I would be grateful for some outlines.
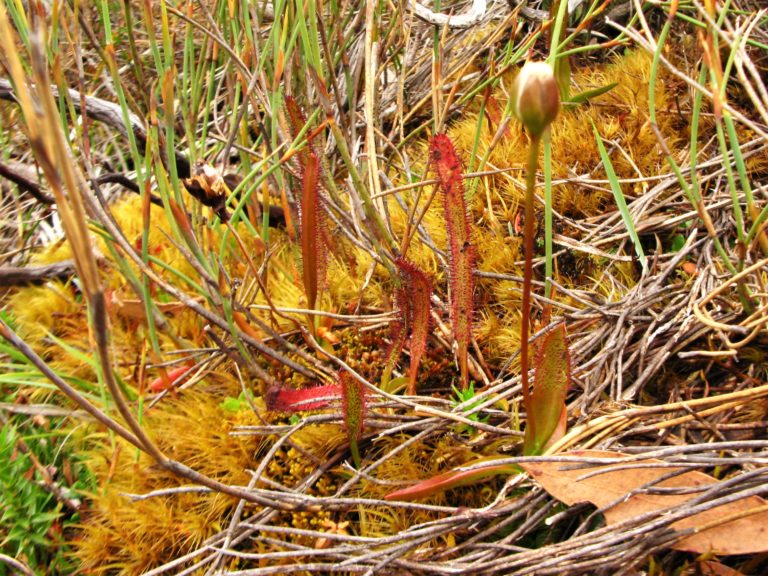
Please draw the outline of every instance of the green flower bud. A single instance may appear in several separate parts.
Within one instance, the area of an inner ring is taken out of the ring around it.
[[[533,136],[540,136],[557,115],[560,103],[560,95],[559,90],[552,67],[545,62],[527,62],[515,79],[512,89],[513,112]]]

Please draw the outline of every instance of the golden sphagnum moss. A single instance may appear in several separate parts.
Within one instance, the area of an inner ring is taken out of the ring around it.
[[[123,496],[182,485],[182,481],[160,470],[121,441],[90,430],[90,467],[99,482],[75,546],[84,570],[94,573],[136,574],[181,555],[225,527],[237,501],[229,497],[191,492],[131,502]],[[285,417],[265,411],[258,383],[245,381],[261,409],[255,415],[246,407],[234,413],[221,408],[223,399],[241,393],[233,368],[227,361],[191,389],[168,396],[144,415],[146,429],[168,455],[222,482],[245,486],[275,437],[229,435],[236,425],[276,423]],[[617,81],[620,85],[591,104],[561,114],[553,128],[553,167],[555,179],[570,176],[570,170],[600,178],[598,153],[591,126],[592,121],[633,159],[614,154],[615,169],[620,177],[656,175],[665,164],[647,119],[648,55],[631,51],[612,64],[578,73],[573,80],[582,91]],[[510,233],[521,202],[526,143],[518,125],[511,123],[508,136],[490,153],[488,168],[512,168],[517,170],[484,178],[470,202],[478,270],[520,276],[522,266],[521,237]],[[91,349],[84,309],[74,285],[52,281],[44,286],[19,289],[9,305],[21,332],[58,372],[96,381],[91,370],[50,336],[83,353]],[[430,477],[477,458],[496,454],[494,445],[470,449],[460,430],[437,439],[414,443],[387,460],[354,489],[358,495],[377,499],[391,491],[394,484]],[[364,251],[347,246],[330,259],[327,286],[319,307],[348,314],[362,307],[384,311],[390,307],[392,284],[381,268],[362,291],[372,258]],[[132,293],[102,242],[102,277],[111,294],[110,325],[116,369],[127,384],[139,389],[137,362],[146,352],[147,328],[135,310]],[[519,286],[515,281],[479,279],[475,335],[487,359],[494,363],[512,354],[519,346]],[[329,455],[347,446],[342,425],[308,426],[276,453],[266,469],[267,478],[289,488],[300,484]],[[437,513],[378,506],[361,508],[345,515],[325,511],[280,513],[280,521],[297,528],[326,529],[348,521],[346,532],[380,537],[438,517]],[[274,230],[267,289],[274,305],[295,308],[305,305],[299,269],[286,234]],[[339,356],[376,382],[376,372],[389,339],[387,329],[367,332],[338,323],[332,328],[340,336]],[[612,264],[608,281],[603,278],[604,261],[579,256],[571,265],[559,268],[558,281],[567,286],[602,284],[606,297],[618,298],[637,276],[630,266]],[[601,214],[614,202],[609,190],[585,190],[569,182],[554,188],[554,210],[567,216],[583,218]],[[174,337],[159,333],[162,350],[176,350],[179,339],[197,347],[206,344],[203,321],[188,311],[167,314]],[[153,208],[150,246],[154,257],[194,278],[195,271],[161,231],[169,229],[161,210]],[[431,343],[422,370],[420,388],[450,395],[450,353]],[[406,255],[431,276],[445,302],[445,273],[433,250],[415,237]],[[495,496],[494,483],[434,495],[430,502],[472,506],[486,506]],[[113,215],[132,243],[142,236],[140,200],[131,197],[112,206]],[[450,127],[449,135],[465,158],[473,146],[478,118],[469,117]],[[437,247],[446,245],[445,224],[437,198],[422,222]],[[330,497],[349,474],[336,466],[307,490],[311,494]],[[672,114],[660,114],[660,128],[674,151],[683,139],[679,118]],[[374,458],[392,450],[406,439],[400,436],[383,436],[364,446],[364,457]],[[246,261],[233,243],[223,262],[232,277],[246,276]],[[297,378],[268,361],[264,364],[278,381],[297,388],[309,384],[305,377]],[[407,214],[390,198],[389,213],[393,232],[401,236]],[[669,93],[666,83],[659,82],[656,97],[658,110],[667,110],[680,95]],[[59,244],[39,254],[39,263],[68,258],[67,246]],[[253,312],[282,330],[294,328],[291,323],[253,308]],[[483,120],[478,155],[483,156],[492,136]],[[187,290],[182,281],[158,267],[157,272],[168,281]],[[255,537],[251,544],[256,551],[278,548]],[[291,541],[292,536],[269,534],[270,541]],[[428,186],[422,195],[422,206],[430,192]],[[246,505],[246,517],[256,509]],[[263,294],[254,303],[266,304]],[[497,96],[503,106],[503,89]]]
[[[92,495],[91,509],[85,517],[75,546],[83,568],[95,573],[140,573],[200,543],[221,529],[228,514],[237,503],[233,498],[219,494],[185,493],[130,502],[126,501],[126,494],[143,494],[154,490],[185,485],[184,481],[154,465],[153,461],[122,441],[104,437],[101,443],[91,450],[88,463],[100,486],[99,491]],[[146,427],[162,450],[174,458],[187,463],[204,474],[233,484],[244,485],[249,481],[248,468],[259,448],[260,439],[250,436],[233,436],[229,433],[234,425],[255,424],[257,419],[251,414],[226,412],[214,401],[219,395],[201,391],[188,391],[150,411],[144,417]]]

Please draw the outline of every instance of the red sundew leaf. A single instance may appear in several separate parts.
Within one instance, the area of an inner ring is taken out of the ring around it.
[[[300,217],[301,231],[302,269],[305,290],[309,308],[314,309],[316,304],[319,285],[322,281],[321,274],[324,270],[323,240],[319,222],[321,213],[319,194],[319,158],[311,151],[307,156],[307,163],[304,170],[302,186],[301,211]]]
[[[341,396],[342,392],[339,384],[329,384],[303,389],[293,389],[274,386],[268,389],[265,398],[268,409],[273,411],[292,412],[316,410],[326,408],[331,402],[330,398],[337,398]]]
[[[342,404],[343,408],[342,413],[350,444],[352,455],[356,466],[360,467],[360,458],[358,444],[363,435],[366,407],[365,389],[361,382],[346,372],[342,372],[339,376],[339,382],[342,394]]]
[[[432,286],[429,277],[413,263],[401,257],[394,262],[399,272],[399,283],[395,290],[394,298],[398,319],[392,323],[392,343],[387,354],[387,360],[382,376],[382,385],[387,383],[403,349],[406,339],[410,339],[411,363],[410,361],[408,394],[415,394],[416,386],[416,380],[421,359],[426,348],[426,344],[429,333],[429,321],[430,315]]]
[[[532,428],[527,426],[524,444],[524,454],[529,455],[541,454],[560,424],[564,413],[566,396],[570,382],[570,360],[564,323],[561,323],[558,327],[543,335],[537,344],[534,361],[535,372],[530,414],[526,416],[535,422],[533,428],[535,436],[531,436],[528,432]]]
[[[457,356],[461,373],[462,388],[466,389],[469,383],[468,362],[468,351],[471,338],[473,309],[474,281],[473,271],[475,256],[475,248],[471,242],[471,228],[464,194],[462,165],[453,145],[445,134],[436,134],[430,143],[430,162],[436,173],[440,188],[444,195],[444,213],[448,235],[451,297],[451,318],[454,336],[457,346]]]
[[[405,321],[399,319],[391,323],[391,334],[392,342],[387,352],[387,359],[382,373],[381,382],[383,387],[391,380],[391,375],[403,349],[407,335],[407,327]],[[395,297],[396,303],[399,299],[398,294],[405,291],[402,286],[396,289],[396,295]],[[401,316],[405,316],[403,309],[400,305],[396,305]]]
[[[362,437],[366,408],[366,399],[364,386],[358,380],[347,373],[344,372],[339,375],[339,386],[341,391],[344,422],[350,438],[358,440]]]
[[[291,132],[291,136],[296,139],[307,123],[306,118],[296,100],[291,96],[285,96],[285,109],[289,120]],[[306,146],[297,152],[301,169],[303,172],[307,162],[308,154],[314,151],[310,140]]]
[[[408,311],[406,319],[410,335],[410,347],[411,359],[409,371],[409,379],[408,394],[412,395],[416,394],[416,381],[421,360],[426,348],[427,341],[429,334],[429,328],[431,304],[432,284],[426,273],[413,263],[403,258],[398,258],[395,262],[403,278],[404,290],[403,300]]]
[[[299,213],[302,260],[302,274],[309,309],[315,309],[319,290],[325,285],[326,277],[329,236],[326,225],[327,213],[320,189],[320,177],[321,171],[319,158],[312,146],[312,137],[310,133],[307,146],[297,152],[301,170],[301,180],[302,190]],[[285,98],[285,108],[290,120],[294,138],[297,137],[306,124],[306,120],[298,104],[291,96]]]
[[[496,465],[474,470],[451,470],[415,484],[406,488],[384,495],[385,500],[409,501],[432,496],[448,489],[470,485],[501,474],[512,475],[520,472],[519,468],[513,465]],[[470,464],[476,464],[484,460],[478,460]]]
[[[169,389],[175,385],[179,385],[185,377],[193,368],[189,366],[182,366],[171,370],[164,374],[162,374],[156,378],[148,385],[148,389],[152,392],[160,392],[164,390]]]

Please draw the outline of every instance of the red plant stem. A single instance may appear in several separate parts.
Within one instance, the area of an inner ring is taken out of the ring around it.
[[[318,188],[319,158],[311,151],[307,156],[304,170],[301,206],[301,233],[303,276],[309,310],[315,310],[319,282],[318,277],[318,243],[319,209]],[[314,322],[311,318],[310,326],[314,328]]]
[[[530,314],[532,283],[534,239],[534,223],[535,215],[534,206],[536,175],[540,137],[531,133],[526,178],[525,210],[524,219],[524,266],[521,320],[521,380],[524,404],[527,420],[526,425],[530,430],[531,437],[535,437],[534,422],[532,416],[532,405],[529,381],[529,352]]]

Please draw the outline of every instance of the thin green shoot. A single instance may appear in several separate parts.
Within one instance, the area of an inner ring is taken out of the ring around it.
[[[597,128],[593,122],[593,128],[601,159],[623,222],[627,230],[629,236],[642,267],[643,274],[647,274],[648,270],[647,259],[645,255],[632,218],[622,191],[620,182],[617,176],[607,151]]]
[[[474,382],[470,382],[469,386],[463,390],[452,384],[453,396],[451,400],[451,407],[455,409],[460,406],[463,406],[466,412],[470,412],[466,416],[469,420],[481,423],[485,423],[489,421],[489,416],[480,416],[474,409],[481,405],[485,402],[485,398],[476,398],[477,393],[474,387]],[[467,433],[471,435],[476,429],[466,424],[461,424],[459,428],[459,433]]]

